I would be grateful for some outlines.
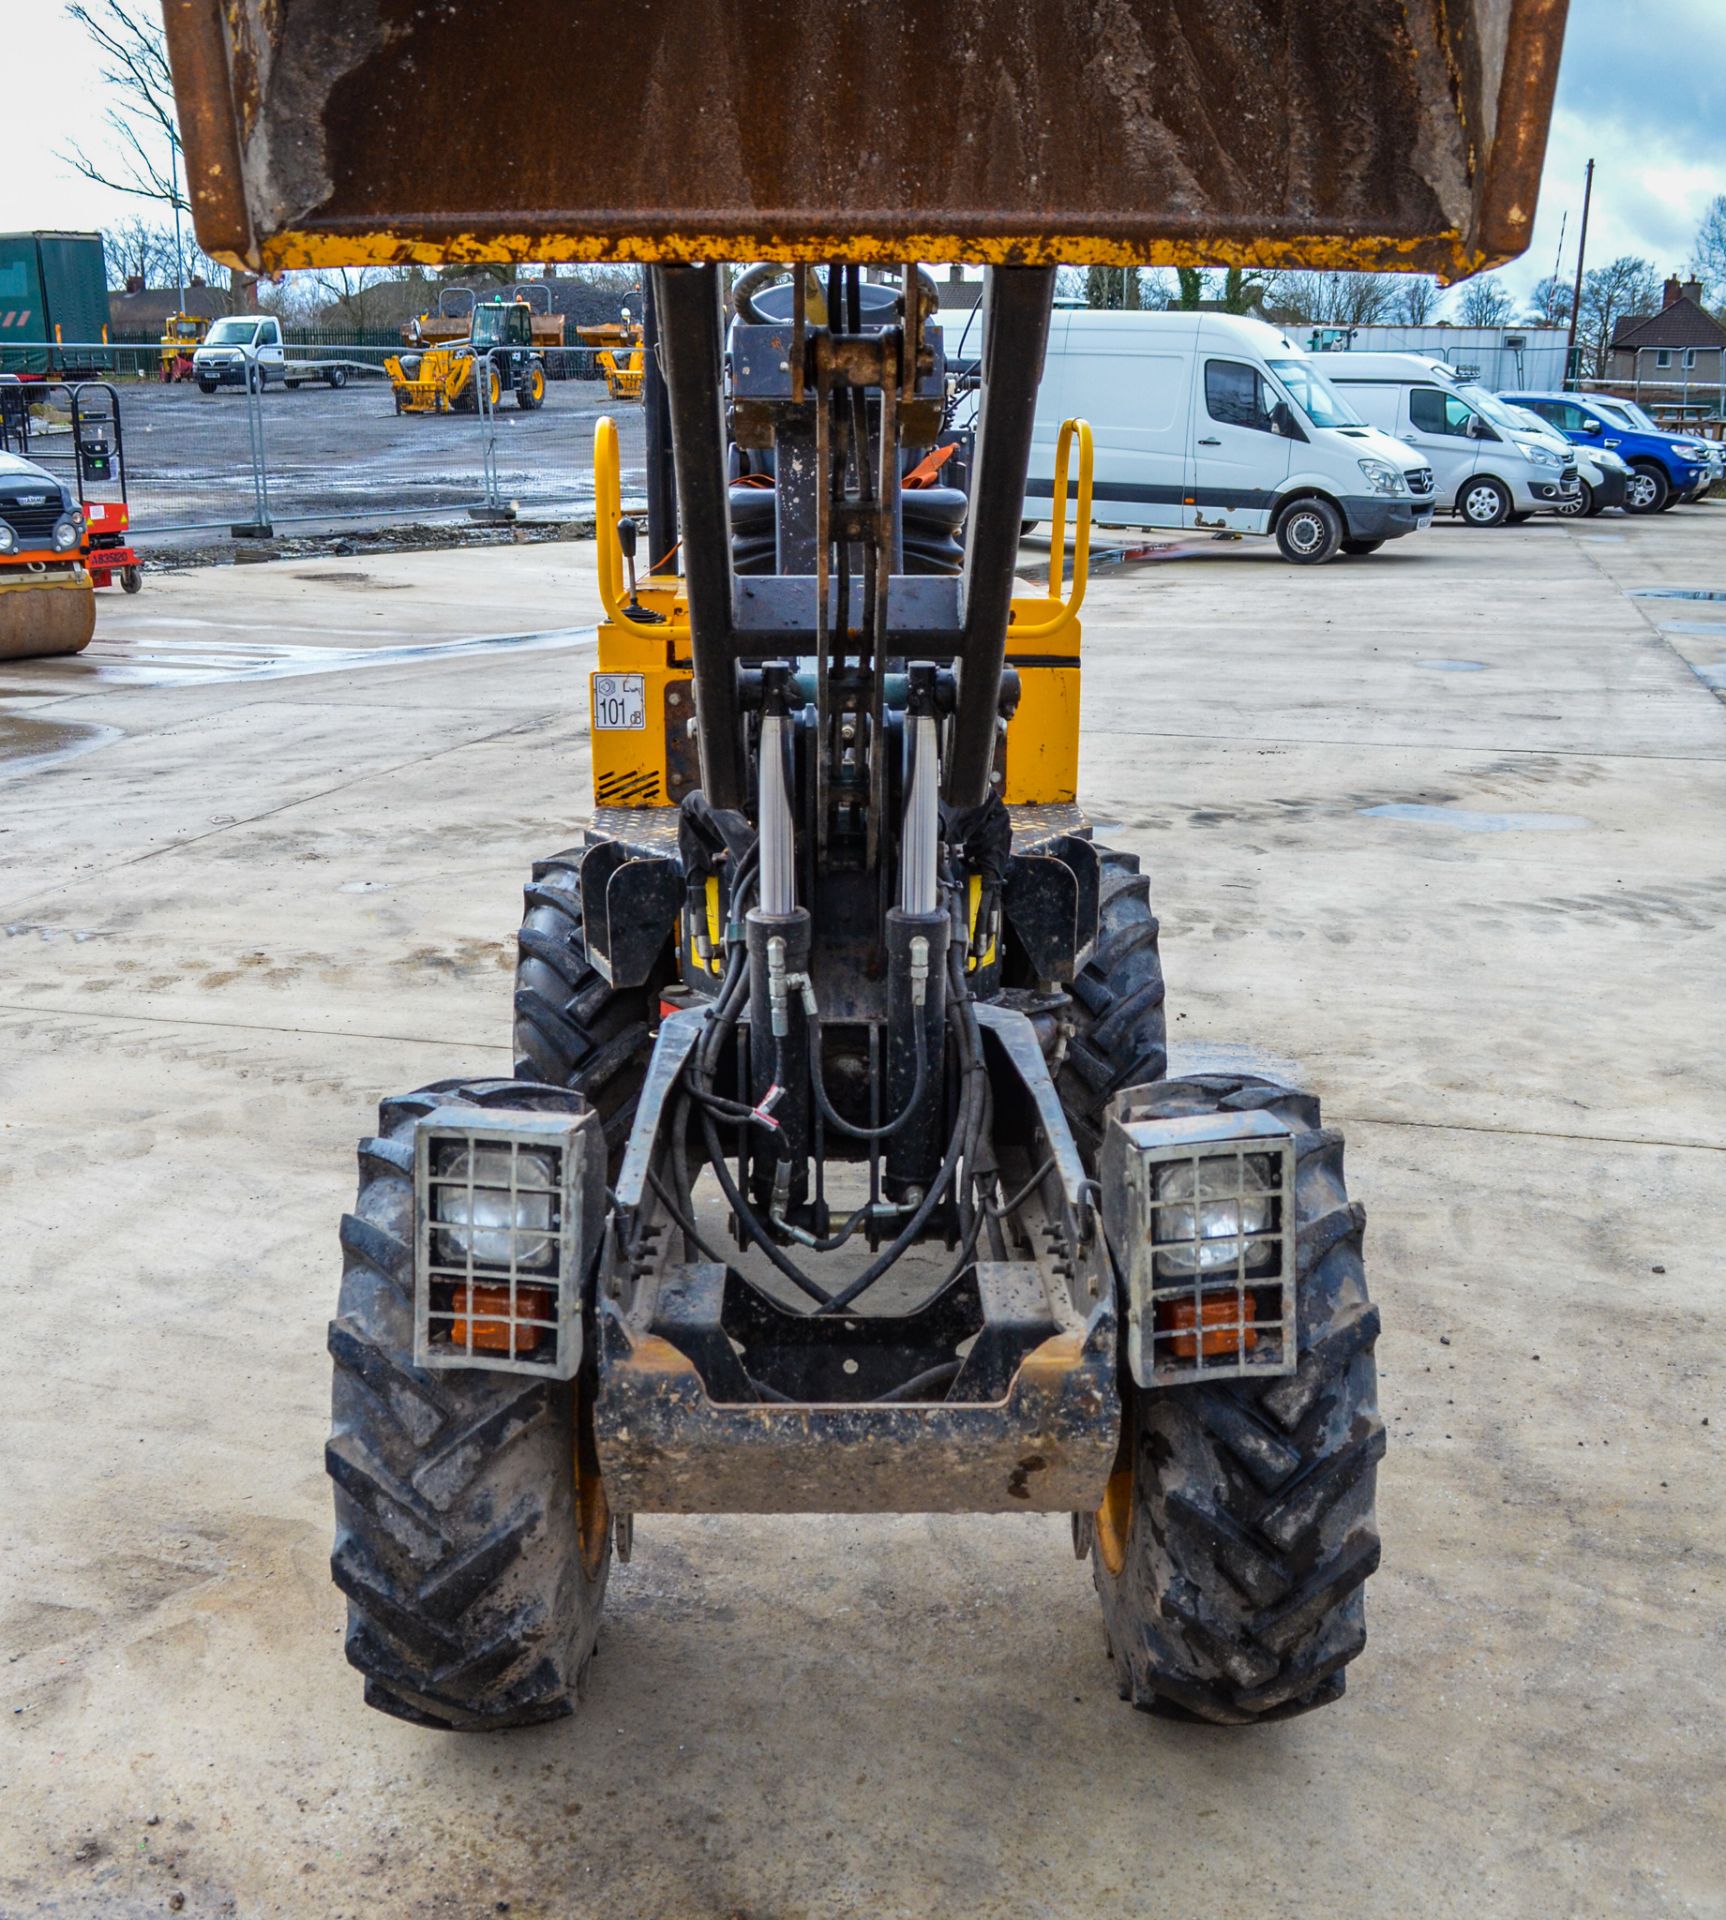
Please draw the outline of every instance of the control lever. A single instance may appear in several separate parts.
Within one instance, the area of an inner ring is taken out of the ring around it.
[[[637,591],[636,558],[638,531],[637,523],[633,517],[621,516],[617,523],[617,536],[626,571],[627,599],[622,611],[626,619],[643,624],[664,624],[664,616],[640,605]]]

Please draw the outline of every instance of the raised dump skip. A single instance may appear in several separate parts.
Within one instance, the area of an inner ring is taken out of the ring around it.
[[[958,259],[1002,264],[1235,262],[1469,273],[1521,252],[1531,230],[1567,0],[963,0],[656,0],[632,10],[622,35],[615,0],[450,0],[173,0],[165,11],[200,241],[215,254],[265,270],[342,263],[508,259]]]

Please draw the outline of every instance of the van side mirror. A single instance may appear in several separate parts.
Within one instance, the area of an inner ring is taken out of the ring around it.
[[[1582,423],[1582,431],[1589,434],[1599,434],[1602,429],[1600,420],[1593,417],[1586,417]]]
[[[1279,399],[1272,406],[1269,417],[1271,431],[1281,436],[1293,439],[1302,437],[1291,408],[1286,401]]]

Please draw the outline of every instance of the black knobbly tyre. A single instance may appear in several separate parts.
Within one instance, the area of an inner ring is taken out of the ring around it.
[[[349,1601],[346,1657],[365,1676],[367,1704],[420,1725],[448,1729],[496,1729],[556,1718],[571,1711],[597,1637],[609,1569],[610,1525],[591,1434],[581,1416],[584,1386],[483,1369],[421,1370],[413,1365],[412,1128],[420,1115],[449,1104],[571,1110],[581,1103],[562,1090],[510,1081],[441,1084],[382,1104],[379,1136],[361,1142],[358,1205],[341,1223],[344,1269],[338,1314],[328,1333],[334,1367],[333,1416],[325,1463],[335,1486],[336,1532],[331,1574]]]
[[[579,1091],[602,1116],[614,1175],[628,1137],[651,1048],[652,987],[614,990],[590,963],[582,933],[578,848],[535,863],[525,894],[526,912],[518,938],[514,1032],[516,1077]]]
[[[1094,1172],[1108,1102],[1120,1088],[1162,1079],[1167,1061],[1163,978],[1158,945],[1158,924],[1151,910],[1148,878],[1140,873],[1136,856],[1100,847],[1100,928],[1093,954],[1070,988],[1074,1026],[1055,1078],[1062,1105],[1087,1165]]]
[[[1088,1538],[1120,1695],[1145,1710],[1228,1725],[1291,1716],[1334,1700],[1344,1692],[1346,1666],[1365,1645],[1363,1583],[1379,1563],[1373,1488],[1386,1437],[1377,1407],[1374,1349],[1379,1318],[1367,1295],[1362,1263],[1363,1210],[1345,1195],[1341,1137],[1320,1127],[1317,1099],[1256,1078],[1217,1075],[1171,1080],[1136,1097],[1164,1116],[1258,1109],[1271,1113],[1295,1132],[1297,1163],[1298,1370],[1269,1380],[1130,1391],[1120,1458],[1098,1515],[1078,1522],[1080,1542]]]

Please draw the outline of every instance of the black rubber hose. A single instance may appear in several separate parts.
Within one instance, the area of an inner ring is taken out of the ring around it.
[[[873,1404],[901,1402],[932,1396],[928,1390],[938,1386],[951,1384],[960,1371],[962,1362],[956,1359],[930,1368],[907,1381],[877,1396]]]
[[[927,1048],[920,1046],[916,1054],[913,1089],[900,1113],[888,1122],[876,1127],[857,1126],[845,1120],[833,1109],[826,1091],[821,1063],[820,1030],[819,1019],[811,1022],[814,1031],[811,1049],[811,1083],[818,1108],[827,1123],[844,1135],[863,1140],[885,1139],[900,1132],[916,1111],[927,1088]]]
[[[711,1167],[734,1213],[752,1240],[781,1273],[823,1309],[830,1304],[830,1296],[787,1257],[763,1227],[732,1178],[713,1118],[704,1111],[702,1116],[704,1133]]]
[[[935,1178],[912,1217],[871,1265],[826,1302],[823,1311],[838,1312],[851,1304],[896,1262],[926,1223],[951,1182],[972,1120],[976,1099],[974,1066],[967,1065],[960,1108],[944,1160]]]

